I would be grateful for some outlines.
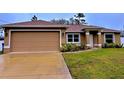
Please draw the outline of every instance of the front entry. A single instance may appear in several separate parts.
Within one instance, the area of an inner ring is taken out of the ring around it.
[[[93,48],[93,34],[90,34],[90,47]]]

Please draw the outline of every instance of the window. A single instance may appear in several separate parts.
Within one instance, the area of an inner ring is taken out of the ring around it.
[[[79,35],[74,35],[74,42],[79,42]]]
[[[73,42],[73,35],[69,34],[71,35],[68,35],[68,42]]]
[[[114,34],[109,33],[107,34],[105,34],[105,43],[113,43],[114,38],[113,35]]]
[[[67,42],[70,43],[79,43],[80,41],[80,34],[78,33],[71,33],[67,34]]]

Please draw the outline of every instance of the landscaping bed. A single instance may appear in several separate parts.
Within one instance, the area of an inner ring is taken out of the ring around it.
[[[107,48],[103,49],[99,49],[91,51],[82,52],[78,53],[63,53],[64,58],[66,63],[73,78],[78,79],[124,79],[124,48]]]

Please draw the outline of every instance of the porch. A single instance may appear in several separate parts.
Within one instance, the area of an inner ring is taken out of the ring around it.
[[[81,33],[81,44],[83,41],[84,43],[85,44],[87,48],[92,48],[97,47],[101,48],[102,44],[102,35],[100,30],[89,30],[87,31],[83,32],[85,33]],[[84,42],[84,41],[85,41],[86,42]]]

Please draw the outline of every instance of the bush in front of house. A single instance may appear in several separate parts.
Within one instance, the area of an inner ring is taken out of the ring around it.
[[[115,47],[118,48],[123,48],[123,44],[116,44]]]
[[[102,45],[102,48],[123,48],[123,44],[110,43],[106,43]]]
[[[78,51],[82,49],[82,47],[76,44],[69,43],[67,44],[64,43],[63,45],[62,43],[61,52],[69,52],[70,50],[70,52],[74,51]]]
[[[61,49],[62,52],[66,52],[71,50],[72,48],[72,44],[68,43],[68,44],[63,43]]]

